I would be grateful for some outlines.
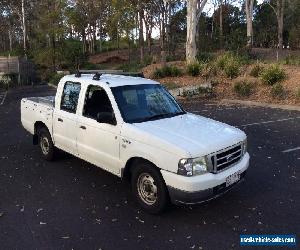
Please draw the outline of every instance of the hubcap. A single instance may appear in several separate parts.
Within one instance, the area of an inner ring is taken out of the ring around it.
[[[153,178],[150,174],[146,173],[141,173],[137,181],[137,188],[139,196],[145,204],[152,205],[156,202],[157,198],[157,187]]]
[[[48,138],[44,136],[42,136],[40,140],[40,146],[43,154],[46,155],[49,153],[49,147],[50,149]]]

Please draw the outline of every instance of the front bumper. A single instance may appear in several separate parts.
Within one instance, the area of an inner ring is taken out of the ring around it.
[[[204,190],[193,192],[188,192],[177,189],[176,188],[168,187],[169,194],[172,202],[174,204],[184,204],[189,205],[202,203],[216,198],[225,193],[243,181],[245,177],[246,171],[244,171],[240,176],[240,180],[237,182],[227,187],[226,188],[226,183],[221,184],[213,188],[211,188]]]
[[[216,174],[209,173],[202,175],[190,177],[181,176],[177,174],[172,173],[161,170],[162,174],[167,185],[171,201],[175,204],[195,204],[204,202],[215,198],[225,193],[235,186],[243,181],[245,177],[246,171],[249,165],[249,160],[250,158],[248,153],[246,153],[240,162],[239,162],[230,168],[220,173]],[[227,187],[226,186],[226,178],[236,172],[240,172],[240,180],[237,182]]]

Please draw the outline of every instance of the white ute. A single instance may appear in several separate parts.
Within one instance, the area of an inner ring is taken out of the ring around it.
[[[245,133],[235,127],[184,111],[176,101],[163,86],[152,80],[136,77],[108,74],[78,74],[66,76],[60,80],[55,97],[39,97],[25,98],[21,100],[21,120],[24,128],[32,134],[34,144],[38,144],[45,159],[53,160],[57,148],[67,152],[106,170],[118,176],[130,179],[134,195],[142,208],[151,213],[159,213],[164,209],[169,201],[175,204],[195,204],[214,198],[224,193],[243,179],[249,164],[249,157]]]

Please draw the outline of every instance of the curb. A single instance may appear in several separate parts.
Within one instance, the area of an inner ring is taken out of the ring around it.
[[[296,111],[300,111],[300,106],[292,105],[291,105],[273,104],[257,102],[255,101],[248,101],[238,100],[232,99],[234,100],[228,99],[223,99],[219,102],[221,103],[230,104],[239,104],[249,106],[267,107],[268,108],[279,109]]]

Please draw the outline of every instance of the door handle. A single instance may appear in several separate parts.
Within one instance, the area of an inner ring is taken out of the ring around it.
[[[63,119],[59,118],[58,119],[59,122],[63,122]]]
[[[84,126],[80,126],[80,128],[86,130],[86,127]]]

